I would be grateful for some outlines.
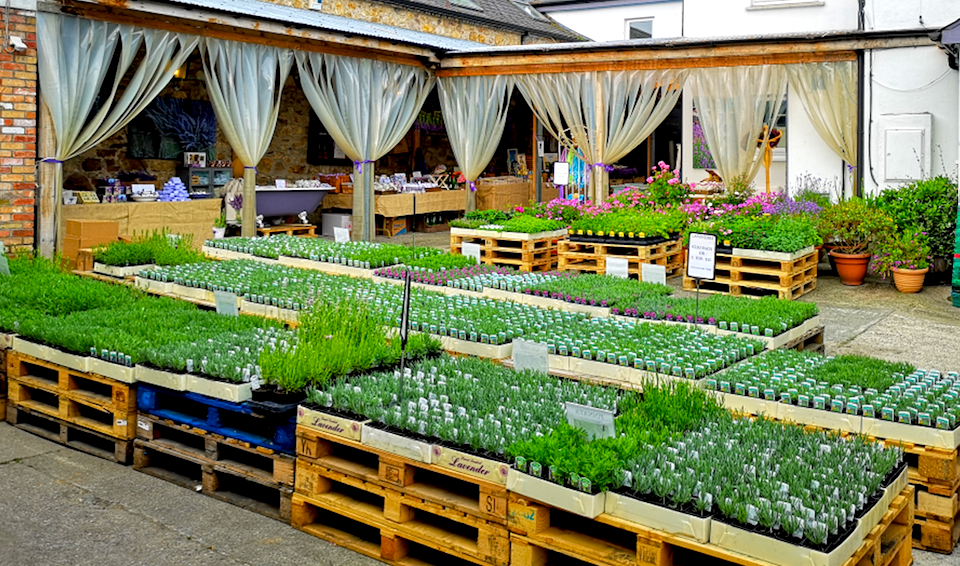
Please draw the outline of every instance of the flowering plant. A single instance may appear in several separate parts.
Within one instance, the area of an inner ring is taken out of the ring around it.
[[[871,260],[871,270],[884,278],[893,273],[893,269],[924,269],[929,267],[932,259],[928,233],[914,229],[910,229],[900,234],[892,234],[878,245]]]
[[[670,166],[661,160],[657,167],[653,167],[651,175],[646,179],[647,183],[647,188],[646,192],[649,198],[659,204],[663,204],[672,203],[677,204],[681,202],[690,195],[690,187],[682,182],[679,175],[679,170],[670,171]]]

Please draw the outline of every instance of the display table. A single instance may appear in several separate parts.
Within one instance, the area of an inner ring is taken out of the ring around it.
[[[202,199],[182,202],[116,203],[62,206],[63,213],[58,232],[61,243],[67,220],[111,220],[119,223],[119,235],[130,236],[166,229],[171,233],[184,234],[193,234],[193,246],[199,250],[207,239],[211,238],[215,220],[220,216],[222,200],[218,199]]]
[[[448,211],[458,211],[465,210],[466,190],[441,191],[415,194],[411,193],[399,194],[379,194],[375,196],[375,214],[388,218]],[[322,209],[334,209],[353,210],[353,194],[328,194],[322,203]]]

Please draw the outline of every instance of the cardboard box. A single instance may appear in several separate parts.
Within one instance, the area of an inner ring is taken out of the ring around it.
[[[384,218],[383,222],[384,224],[383,229],[383,233],[389,237],[394,237],[407,232],[407,217],[401,217],[399,218]]]
[[[105,220],[68,220],[66,222],[65,238],[73,237],[77,239],[82,247],[89,247],[118,240],[119,234],[119,223],[115,221]]]
[[[334,237],[333,227],[344,228],[351,231],[353,227],[352,216],[351,214],[323,213],[321,216],[321,235],[325,236]]]
[[[482,178],[477,181],[476,201],[478,210],[495,209],[505,211],[511,210],[518,206],[525,206],[530,203],[531,188],[532,182],[518,177],[501,177],[497,178]]]

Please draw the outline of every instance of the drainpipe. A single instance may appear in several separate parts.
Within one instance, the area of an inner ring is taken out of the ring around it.
[[[858,93],[857,142],[857,166],[854,172],[853,181],[853,195],[862,197],[863,191],[863,175],[866,165],[866,153],[865,149],[866,141],[864,124],[866,115],[865,106],[865,71],[864,67],[866,59],[864,50],[859,50],[857,54],[858,76]],[[865,31],[865,0],[858,0],[858,31]]]

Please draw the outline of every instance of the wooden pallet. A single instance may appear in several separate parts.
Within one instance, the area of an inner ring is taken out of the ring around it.
[[[220,435],[225,438],[233,438],[251,445],[288,454],[295,454],[295,414],[276,416],[260,413],[249,403],[235,403],[188,392],[179,392],[147,384],[140,383],[137,392],[137,400],[141,412]]]
[[[134,444],[134,469],[180,486],[284,522],[289,522],[293,488],[286,484],[267,479],[250,464],[215,459],[224,457],[223,449],[226,444],[220,444],[218,453],[210,454],[180,442],[186,437],[181,436],[174,440],[170,437],[162,437],[155,440],[135,439]],[[196,434],[201,440],[205,440],[202,435]]]
[[[559,239],[556,235],[537,239],[517,239],[503,236],[469,235],[455,234],[451,233],[450,250],[452,254],[462,254],[463,243],[473,243],[479,245],[481,250],[480,259],[481,263],[489,265],[515,267],[519,270],[527,272],[554,270],[557,264],[557,247]]]
[[[672,566],[676,564],[710,563],[716,559],[745,566],[773,566],[769,563],[707,543],[702,543],[682,535],[671,534],[645,527],[604,513],[593,519],[577,516],[510,494],[508,527],[511,532],[511,566],[539,566],[554,563],[557,556],[597,566]],[[908,542],[913,521],[913,487],[909,487],[896,497],[880,523],[872,529],[856,552],[842,566],[909,566],[912,562],[912,545]]]
[[[300,459],[297,464],[297,483],[292,524],[301,529],[313,523],[316,511],[323,510],[399,536],[404,540],[416,542],[471,562],[506,566],[509,561],[509,534],[505,526],[458,510],[367,481]]]
[[[712,281],[700,281],[700,292],[726,294],[734,296],[754,297],[773,296],[786,300],[794,300],[816,289],[817,281],[815,276],[811,280],[788,287],[783,287],[775,283],[751,281],[747,282],[735,282],[725,277],[719,277]],[[687,291],[697,291],[696,281],[688,277],[684,277],[683,284],[683,289]]]
[[[129,440],[135,437],[136,403],[135,389],[128,384],[94,374],[76,371],[12,351],[7,356],[8,392],[8,405],[26,409],[60,419],[73,425],[122,440]]]
[[[642,280],[642,264],[660,265],[665,267],[668,279],[681,276],[683,272],[684,259],[682,243],[679,239],[647,246],[603,244],[595,243],[563,241],[559,244],[558,269],[562,271],[568,270],[604,274],[607,268],[607,259],[614,257],[628,260],[628,274]]]
[[[783,345],[780,349],[790,349],[818,353],[822,355],[825,354],[825,346],[824,339],[825,327],[821,325],[814,328],[802,336]]]
[[[8,388],[6,374],[6,358],[7,350],[3,349],[0,349],[0,421],[5,420],[6,416],[6,409]]]
[[[123,464],[131,463],[133,444],[131,440],[123,440],[82,427],[44,413],[12,405],[5,408],[5,421],[16,427],[46,439],[105,459]]]
[[[418,498],[460,513],[504,525],[507,518],[507,492],[504,486],[443,468],[439,466],[415,461],[353,441],[302,426],[297,426],[297,453],[298,459],[366,482],[395,490],[405,495]]]
[[[315,231],[317,226],[309,224],[283,224],[276,226],[270,226],[257,229],[259,236],[265,236],[282,235],[308,237],[316,237]]]
[[[932,479],[920,479],[919,468],[910,468],[911,480],[916,486],[916,520],[913,531],[913,546],[918,549],[943,553],[951,553],[960,539],[960,477],[956,478],[952,484],[942,480]],[[940,465],[934,465],[936,475],[945,475],[946,471],[943,460],[939,460]],[[927,462],[938,462],[935,458],[930,458]],[[924,470],[930,471],[929,464]]]

